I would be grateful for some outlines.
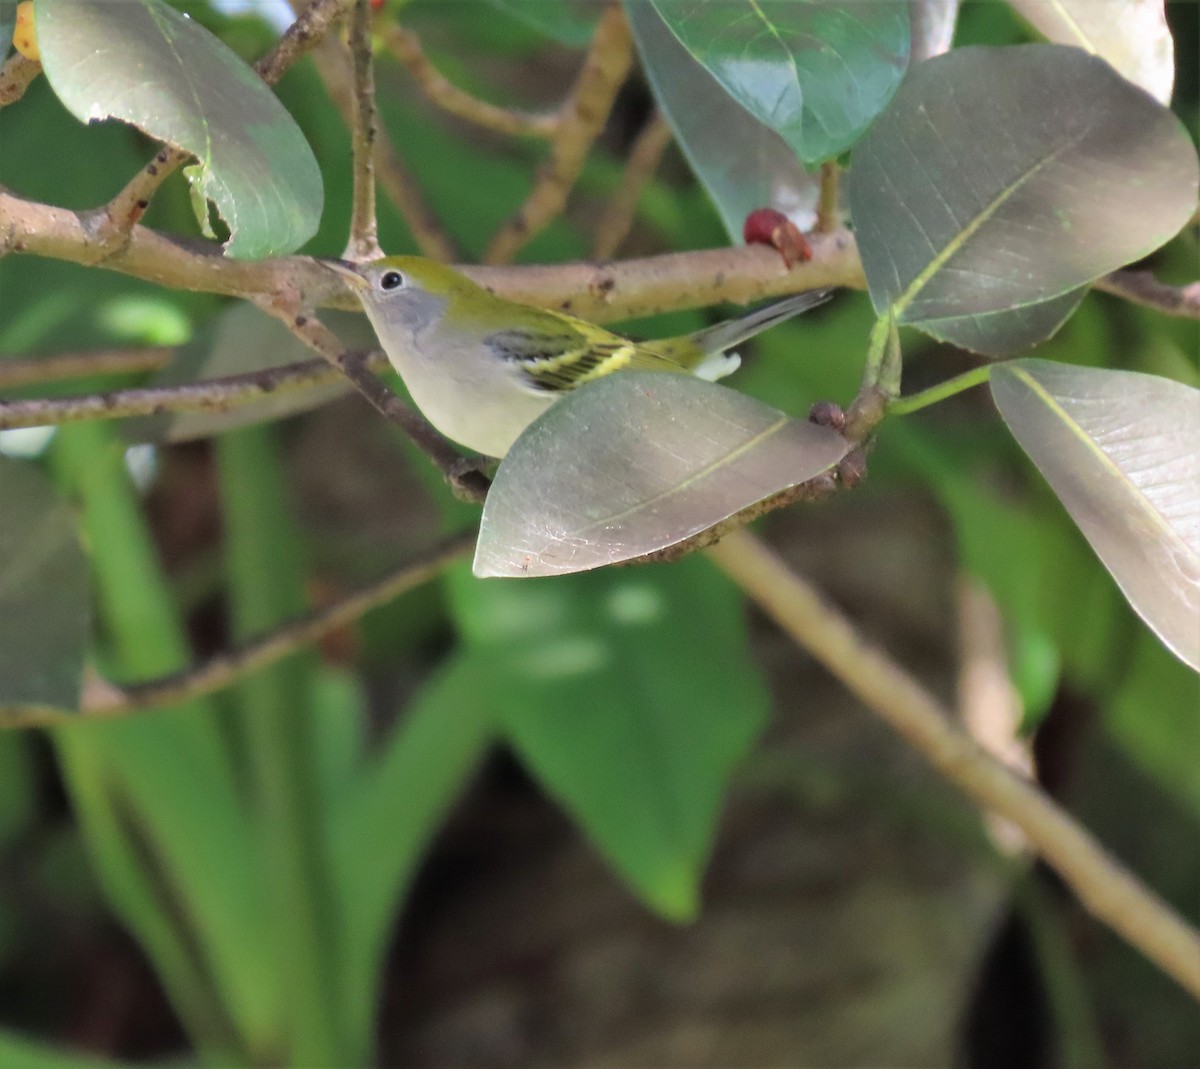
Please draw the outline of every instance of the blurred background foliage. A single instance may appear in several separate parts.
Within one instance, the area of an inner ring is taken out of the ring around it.
[[[761,619],[743,620],[735,590],[703,560],[523,585],[472,579],[462,567],[222,694],[143,719],[0,738],[0,1064],[95,1065],[94,1059],[213,1064],[760,1065],[1185,1066],[1200,1048],[1199,1020],[1187,998],[1085,914]],[[865,486],[832,502],[771,517],[763,533],[937,691],[953,695],[977,628],[1008,653],[1022,746],[1033,751],[1042,784],[1193,920],[1200,900],[1200,738],[1195,677],[1147,633],[978,390],[881,430]],[[78,505],[93,568],[96,664],[115,680],[161,675],[378,575],[474,519],[387,424],[348,398],[288,420],[130,455],[120,427],[102,423],[0,438],[6,451],[45,449],[44,467]],[[0,260],[0,359],[118,346],[182,344],[229,303],[62,262],[10,256]],[[394,62],[376,70],[383,118],[446,228],[472,258],[524,197],[543,149],[470,129],[430,109]],[[496,103],[549,108],[570,84],[579,57],[498,2],[410,0],[402,14],[450,78]],[[81,126],[40,80],[0,118],[0,183],[33,198],[77,209],[103,203],[145,161],[150,142],[125,125]],[[798,416],[815,400],[852,398],[873,313],[866,295],[843,293],[831,306],[759,339],[736,387]],[[1198,380],[1196,327],[1095,293],[1038,356]],[[579,258],[652,101],[640,77],[627,87],[566,211],[521,253],[531,263]],[[327,210],[307,253],[339,255],[350,207],[349,137],[310,63],[302,61],[277,87],[322,164]],[[721,221],[673,149],[643,194],[624,256],[723,244]],[[1199,119],[1196,4],[1169,4],[1179,70],[1174,108],[1192,131]],[[178,4],[250,60],[275,37],[261,14]],[[1029,34],[1004,3],[966,4],[956,43],[1015,44]],[[962,352],[907,336],[908,390],[963,370]],[[154,200],[146,225],[197,235],[184,181],[176,174]],[[1194,227],[1153,259],[1166,281],[1190,282],[1198,260]],[[402,219],[380,198],[380,241],[392,253],[414,248]],[[698,327],[716,313],[685,312],[626,326],[649,335]]]

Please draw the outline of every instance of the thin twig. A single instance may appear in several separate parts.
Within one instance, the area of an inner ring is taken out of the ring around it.
[[[813,260],[785,268],[777,251],[759,245],[692,251],[604,264],[582,262],[516,267],[461,267],[465,274],[503,297],[530,304],[563,310],[598,323],[733,301],[747,303],[809,289],[835,286],[866,287],[852,234],[844,230],[812,239]],[[310,257],[294,256],[254,262],[225,258],[216,244],[168,236],[138,225],[132,230],[127,247],[105,260],[103,267],[172,288],[254,298],[289,288],[299,289],[313,305],[358,310],[360,305],[338,276]],[[37,202],[0,190],[0,252],[21,252],[81,263],[90,262],[89,239],[78,212]]]
[[[1181,287],[1164,284],[1151,271],[1122,269],[1103,277],[1094,284],[1096,288],[1169,315],[1200,319],[1200,280]]]
[[[286,392],[322,387],[338,382],[342,375],[321,358],[268,369],[177,386],[136,388],[57,398],[41,398],[12,401],[0,400],[0,430],[86,421],[201,411],[220,413]],[[362,356],[365,367],[387,368],[386,357],[378,350]]]
[[[937,769],[976,802],[1019,826],[1036,850],[1054,868],[1089,911],[1109,925],[1194,995],[1200,998],[1200,935],[1117,861],[1109,856],[1089,833],[1030,782],[1024,780],[979,747],[965,732],[955,725],[946,710],[903,669],[857,633],[848,619],[799,577],[765,544],[744,530],[734,532],[709,552],[712,559],[798,644],[810,652],[922,754]]]
[[[192,153],[163,143],[148,163],[106,204],[86,215],[97,252],[109,254],[128,240],[129,232],[146,211],[154,195],[166,179],[191,157]],[[274,85],[292,64],[318,43],[353,0],[313,0],[310,6],[301,13],[273,48],[255,64],[255,70],[268,85]]]
[[[606,123],[619,89],[627,77],[633,58],[632,38],[623,8],[618,2],[607,7],[601,16],[579,76],[572,91],[559,110],[559,122],[548,160],[540,169],[533,188],[522,205],[494,236],[483,258],[489,264],[508,263],[524,245],[562,210],[582,168],[588,152]]]
[[[490,484],[477,460],[465,457],[412,407],[395,395],[382,380],[370,371],[361,353],[345,349],[332,331],[298,304],[294,296],[277,294],[258,302],[260,307],[285,324],[291,332],[342,374],[373,407],[403,431],[418,448],[422,450],[443,474],[459,496],[467,500],[482,501]]]
[[[376,211],[374,163],[378,124],[371,42],[371,10],[368,0],[354,0],[348,40],[353,62],[354,82],[352,136],[353,166],[353,196],[349,238],[344,257],[359,262],[376,259],[383,254],[379,244]]]
[[[386,127],[378,124],[375,145],[374,165],[377,181],[403,218],[423,255],[444,262],[451,262],[458,258],[458,251],[427,202],[418,182],[401,157],[387,133]],[[330,37],[314,50],[313,59],[331,100],[349,129],[355,130],[354,82],[351,61],[344,43]],[[290,0],[293,9],[300,7],[300,0]]]
[[[134,349],[111,349],[62,354],[40,358],[19,360],[0,360],[0,390],[83,377],[115,375],[155,371],[167,365],[176,351],[174,347],[147,347]]]
[[[630,151],[621,183],[611,198],[603,216],[596,227],[592,253],[596,259],[609,259],[616,253],[631,228],[642,190],[658,168],[663,154],[672,137],[672,132],[661,112],[655,109],[639,133]]]
[[[42,70],[41,62],[30,59],[15,51],[0,67],[0,108],[15,103],[21,99],[29,86]]]
[[[315,643],[331,632],[355,622],[372,609],[394,599],[441,574],[474,547],[474,534],[454,536],[375,582],[308,613],[288,621],[242,645],[219,654],[180,673],[140,683],[120,686],[94,676],[86,682],[79,714],[46,709],[29,712],[0,709],[0,726],[9,727],[77,723],[84,719],[111,719],[143,711],[156,710],[214,693],[250,673],[265,668],[302,647]]]
[[[821,164],[817,212],[814,230],[820,233],[829,233],[835,231],[841,224],[839,209],[840,167],[836,160],[830,160]]]
[[[548,139],[554,137],[559,125],[558,115],[554,113],[531,113],[497,106],[476,97],[454,84],[437,69],[424,52],[419,36],[412,30],[393,24],[383,31],[383,40],[387,48],[408,70],[426,98],[449,114],[496,132],[515,136],[530,135]]]

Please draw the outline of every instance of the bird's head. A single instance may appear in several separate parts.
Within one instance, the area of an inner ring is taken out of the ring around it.
[[[326,265],[343,277],[362,302],[386,350],[388,339],[383,335],[390,328],[408,328],[415,333],[441,320],[452,304],[458,304],[477,287],[448,266],[417,256],[393,256],[358,264],[345,261],[325,261]]]

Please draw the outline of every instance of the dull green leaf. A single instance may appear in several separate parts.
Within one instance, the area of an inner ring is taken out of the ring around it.
[[[818,196],[818,179],[807,172],[783,138],[740,105],[671,33],[653,5],[642,0],[626,0],[625,6],[647,78],[685,156],[717,208],[731,240],[741,243],[744,219],[753,210],[770,206],[784,213],[803,230],[812,229]]]
[[[55,93],[75,116],[85,122],[114,118],[133,124],[151,136],[194,153],[201,169],[193,180],[201,195],[214,203],[231,231],[226,253],[234,258],[255,259],[291,253],[315,233],[322,209],[323,193],[319,167],[298,126],[259,76],[205,28],[159,0],[131,0],[117,4],[102,0],[39,0],[35,9],[43,66]]]
[[[850,448],[846,440],[829,429],[797,420],[733,390],[688,376],[624,371],[581,388],[551,407],[522,434],[499,467],[484,507],[474,565],[475,575],[524,577],[577,572],[635,558],[678,543],[774,493],[812,478],[834,466]]]
[[[959,49],[916,66],[888,109],[855,150],[849,185],[851,211],[873,301],[880,315],[892,308],[899,321],[994,357],[1021,351],[1052,334],[1093,279],[1149,253],[1170,239],[1194,212],[1198,185],[1197,152],[1179,120],[1095,56],[1053,44]]]
[[[44,709],[78,710],[85,648],[90,624],[88,563],[78,540],[73,512],[35,465],[0,457],[0,616],[0,726],[6,716]]]
[[[508,742],[543,785],[580,824],[607,860],[651,907],[672,920],[690,920],[698,910],[700,880],[711,846],[728,776],[759,734],[767,717],[768,701],[761,676],[749,660],[738,592],[705,561],[695,558],[651,569],[609,570],[536,582],[479,582],[460,569],[451,574],[452,604],[465,648],[488,665],[486,704],[499,711]]]
[[[1169,649],[1193,668],[1200,670],[1200,456],[1200,391],[1182,384],[1140,373],[1073,366],[1030,359],[997,366],[990,379],[994,398],[1013,435],[1037,465],[1134,608]]]
[[[768,127],[777,131],[806,165],[834,157],[851,146],[888,102],[904,75],[909,53],[908,5],[887,0],[653,0],[653,5],[677,39],[741,105]]]

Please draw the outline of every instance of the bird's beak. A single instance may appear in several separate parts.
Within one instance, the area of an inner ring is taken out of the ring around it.
[[[370,283],[361,274],[357,265],[349,261],[334,259],[322,260],[324,265],[342,277],[351,289],[365,290],[370,288]]]

